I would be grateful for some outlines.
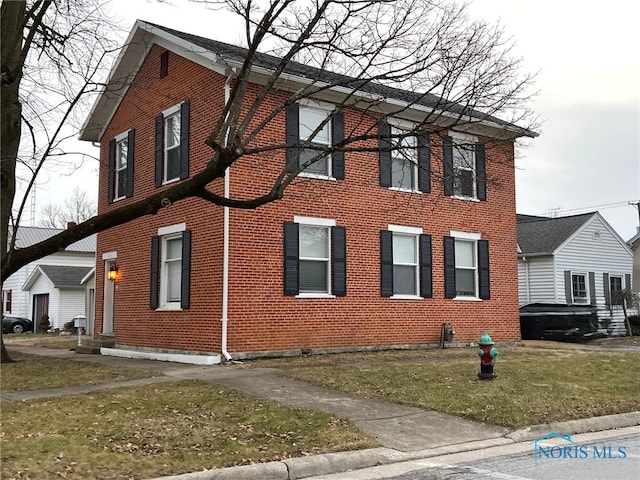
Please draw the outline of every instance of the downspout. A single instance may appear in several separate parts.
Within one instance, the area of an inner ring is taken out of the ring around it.
[[[227,362],[233,359],[227,349],[228,304],[229,288],[229,218],[230,212],[228,206],[223,206],[223,271],[222,314],[221,351]],[[224,197],[229,199],[230,191],[230,167],[226,168],[224,180]],[[230,98],[230,85],[232,78],[232,72],[229,70],[225,83],[225,106]],[[228,144],[228,140],[229,130],[228,128],[225,137],[225,148]]]

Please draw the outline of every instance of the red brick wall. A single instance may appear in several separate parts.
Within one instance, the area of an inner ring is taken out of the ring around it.
[[[420,195],[397,192],[379,186],[376,152],[347,152],[344,180],[334,181],[300,178],[292,184],[281,201],[251,211],[231,210],[228,351],[239,352],[312,348],[438,343],[442,321],[453,323],[457,342],[476,342],[485,330],[497,341],[519,340],[513,144],[487,146],[488,201],[476,202],[444,197],[442,182],[442,148],[436,135],[432,137],[432,192]],[[99,235],[98,250],[96,333],[101,331],[102,307],[102,252],[116,251],[121,278],[117,285],[114,327],[117,343],[136,346],[201,351],[219,351],[222,284],[222,208],[192,198],[162,210],[157,216],[143,218]],[[154,46],[103,137],[101,153],[100,212],[120,204],[106,205],[108,140],[131,127],[136,129],[134,198],[123,202],[134,201],[155,190],[153,166],[154,117],[163,110],[188,98],[191,102],[191,175],[198,171],[212,155],[203,143],[224,103],[223,77],[171,53],[169,76],[159,79],[159,47]],[[295,215],[335,219],[347,232],[347,296],[329,299],[302,299],[283,295],[283,222],[292,221]],[[401,300],[380,297],[379,232],[390,224],[420,227],[433,238],[433,299]],[[149,307],[150,243],[158,228],[182,222],[192,231],[192,289],[190,309],[176,312],[151,311]],[[452,230],[478,233],[490,243],[491,300],[480,301],[444,299],[443,238]],[[231,195],[235,198],[249,198],[266,192],[285,163],[283,151],[241,159],[230,169]],[[254,145],[285,141],[284,112],[262,130]],[[345,130],[371,128],[373,118],[365,121],[357,111],[345,111]],[[276,91],[265,109],[254,116],[253,125],[282,98]],[[222,190],[221,179],[212,186],[219,194]]]

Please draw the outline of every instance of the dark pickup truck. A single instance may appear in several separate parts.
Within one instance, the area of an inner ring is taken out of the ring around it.
[[[540,303],[535,303],[520,307],[520,319],[521,335],[523,340],[532,340],[541,339],[559,341],[579,341],[607,337],[607,333],[598,330],[598,320],[595,306],[588,306]]]

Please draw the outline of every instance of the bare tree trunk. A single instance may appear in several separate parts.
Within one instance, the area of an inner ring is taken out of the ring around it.
[[[0,99],[2,118],[0,125],[0,187],[1,194],[0,205],[0,257],[3,265],[8,255],[8,234],[16,183],[16,164],[21,135],[21,105],[19,99],[20,80],[22,76],[22,63],[21,59],[23,31],[26,8],[26,1],[4,1],[1,7],[2,26],[0,42],[1,68]],[[0,336],[1,353],[0,362],[4,363],[12,361]]]

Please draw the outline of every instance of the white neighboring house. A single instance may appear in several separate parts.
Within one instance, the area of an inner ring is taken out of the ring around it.
[[[598,212],[555,218],[522,215],[518,215],[518,277],[520,306],[535,303],[549,303],[593,306],[596,310],[600,328],[612,335],[622,335],[626,333],[623,310],[620,306],[611,305],[611,292],[631,287],[633,260],[631,249]]]
[[[632,277],[633,279],[632,290],[636,293],[640,294],[640,227],[637,233],[632,238],[627,241],[627,244],[631,247],[633,254],[633,273]]]
[[[78,315],[86,315],[88,326],[92,328],[95,296],[95,283],[94,279],[95,265],[96,236],[94,235],[71,245],[64,250],[42,258],[25,266],[8,278],[2,286],[3,313],[8,315],[33,319],[35,331],[43,313],[47,313],[52,328],[63,328],[64,323],[68,322]],[[60,229],[19,226],[16,233],[16,248],[24,248],[38,243],[64,231]]]

